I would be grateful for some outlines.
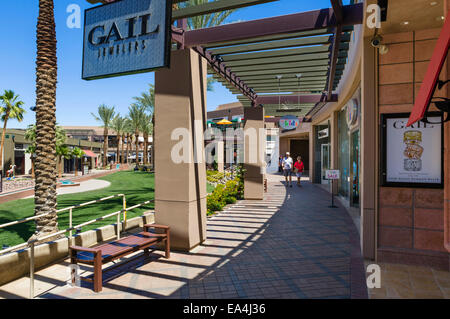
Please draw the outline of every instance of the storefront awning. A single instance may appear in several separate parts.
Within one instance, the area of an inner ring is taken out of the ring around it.
[[[450,11],[449,11],[435,48],[425,76],[409,119],[407,126],[410,126],[423,118],[431,102],[439,76],[448,53],[450,45]]]
[[[83,150],[84,154],[85,152],[84,156],[88,157],[92,157],[94,158],[98,156],[90,150]]]

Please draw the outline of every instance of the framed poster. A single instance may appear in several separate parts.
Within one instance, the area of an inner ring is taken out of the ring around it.
[[[382,126],[381,132],[382,152],[382,161],[381,174],[382,186],[409,187],[418,187],[443,188],[443,125],[439,123],[442,119],[442,113],[430,113],[429,120],[440,124],[431,124],[420,121],[408,127],[406,125],[410,116],[407,112],[400,114],[385,114],[381,116]]]
[[[171,32],[172,0],[120,0],[85,10],[82,77],[85,80],[91,80],[153,71],[159,68],[169,67],[171,48]]]

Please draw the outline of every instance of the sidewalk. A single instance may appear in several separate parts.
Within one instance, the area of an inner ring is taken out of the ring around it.
[[[268,189],[264,201],[241,201],[209,219],[207,224],[208,238],[206,242],[189,253],[183,252],[173,252],[169,260],[164,259],[162,252],[156,251],[145,260],[139,252],[137,258],[104,274],[104,287],[102,293],[94,293],[90,283],[82,282],[82,288],[66,286],[68,260],[37,272],[36,290],[41,293],[40,298],[270,298],[367,298],[363,260],[360,254],[358,235],[351,219],[343,208],[329,209],[329,196],[325,191],[305,181],[300,189],[296,185],[287,189],[281,182],[281,176],[269,174]],[[28,278],[22,278],[0,287],[0,297],[17,298],[28,295]],[[90,273],[91,267],[80,266],[85,275]]]

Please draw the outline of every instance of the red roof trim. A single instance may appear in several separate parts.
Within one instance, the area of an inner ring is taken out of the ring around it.
[[[450,11],[449,11],[439,37],[426,73],[409,119],[407,126],[411,125],[423,118],[432,99],[437,82],[444,63],[447,56],[450,45]]]

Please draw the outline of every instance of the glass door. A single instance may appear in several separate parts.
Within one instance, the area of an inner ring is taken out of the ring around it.
[[[321,183],[324,184],[329,184],[329,180],[325,179],[325,171],[330,169],[330,145],[328,144],[322,144],[321,147]]]
[[[360,159],[360,150],[359,135],[359,131],[355,131],[357,132],[352,133],[351,138],[352,149],[351,150],[351,179],[352,183],[351,184],[352,188],[351,195],[351,206],[359,207],[360,191],[359,179]]]

